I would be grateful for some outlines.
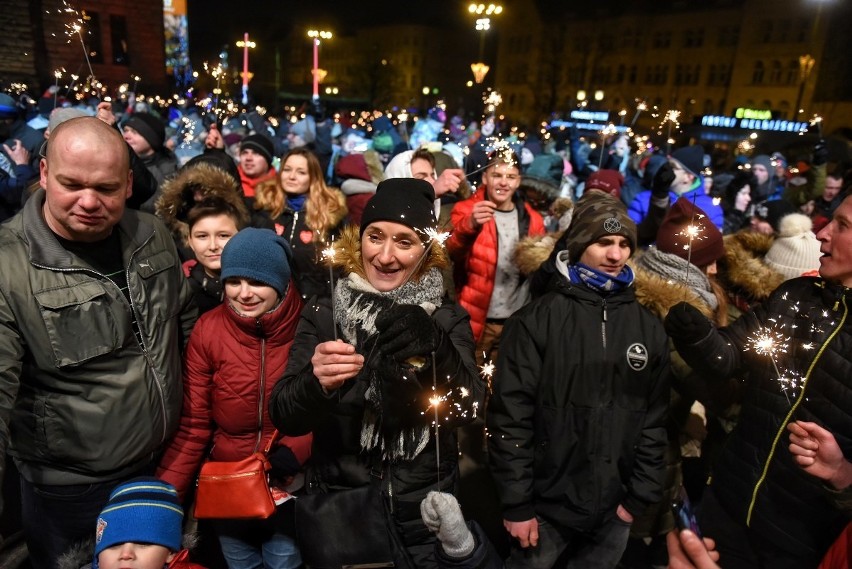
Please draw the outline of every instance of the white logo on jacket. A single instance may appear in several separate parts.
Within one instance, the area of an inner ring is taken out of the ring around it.
[[[642,343],[635,343],[630,345],[626,353],[628,364],[633,371],[642,371],[647,365],[649,357],[647,348]]]

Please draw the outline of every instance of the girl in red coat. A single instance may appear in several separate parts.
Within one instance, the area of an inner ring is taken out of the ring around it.
[[[228,241],[221,257],[221,278],[224,283],[226,302],[205,314],[198,320],[188,345],[184,373],[184,401],[180,427],[159,465],[158,476],[170,483],[183,495],[193,482],[209,448],[209,460],[238,461],[262,449],[274,432],[267,410],[268,398],[286,366],[302,304],[290,278],[290,249],[285,240],[268,229],[246,228]],[[268,568],[287,569],[302,566],[298,548],[284,529],[284,515],[280,507],[278,512],[267,520],[215,520],[214,527],[230,569],[264,566]],[[311,435],[296,437],[281,437],[270,454],[271,475],[291,492],[301,485],[300,467],[309,455]]]

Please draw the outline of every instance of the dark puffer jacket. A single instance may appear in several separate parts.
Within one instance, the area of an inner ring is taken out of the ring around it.
[[[685,344],[682,339],[674,338],[678,350],[693,368],[704,371],[708,380],[749,373],[740,420],[714,470],[712,486],[720,502],[732,517],[781,549],[819,559],[847,523],[847,517],[834,506],[830,497],[817,479],[803,472],[794,462],[788,448],[787,424],[793,420],[814,421],[834,434],[847,460],[852,458],[852,354],[852,327],[849,316],[852,290],[817,278],[798,278],[784,283],[761,305],[732,324],[694,344]],[[801,387],[783,394],[769,356],[754,352],[752,339],[768,328],[778,332],[787,351],[776,354],[777,366],[784,373],[792,372],[801,375]]]
[[[583,286],[572,285],[563,276],[553,291],[527,305],[506,322],[487,417],[491,465],[507,520],[526,521],[538,515],[563,528],[592,529],[614,516],[619,503],[636,516],[648,505],[661,499],[665,471],[666,425],[670,385],[669,344],[661,322],[636,301],[632,286],[606,297]]]

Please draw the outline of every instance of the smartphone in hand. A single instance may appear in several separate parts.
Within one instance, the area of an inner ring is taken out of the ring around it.
[[[678,494],[672,504],[673,514],[674,512],[675,523],[679,530],[688,529],[694,533],[700,538],[702,537],[693,508],[684,487],[681,486]]]

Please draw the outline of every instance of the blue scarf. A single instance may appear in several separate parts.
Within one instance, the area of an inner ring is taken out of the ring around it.
[[[294,195],[287,194],[286,203],[287,207],[293,211],[298,212],[302,211],[307,198],[307,193]]]
[[[595,291],[607,293],[616,292],[632,285],[634,278],[633,270],[626,264],[618,275],[614,277],[585,265],[580,263],[576,263],[568,267],[570,281],[572,284],[583,285]]]

